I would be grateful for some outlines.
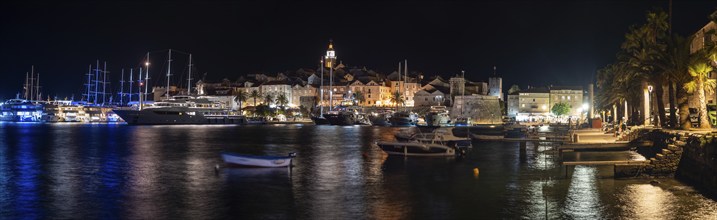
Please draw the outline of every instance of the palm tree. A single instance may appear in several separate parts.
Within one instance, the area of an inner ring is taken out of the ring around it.
[[[254,104],[254,106],[256,106],[256,102],[257,98],[261,98],[261,96],[257,90],[253,90],[249,95],[250,98],[253,98]]]
[[[358,106],[359,105],[365,101],[365,97],[363,93],[360,91],[356,91],[356,92],[352,94],[355,101],[358,102]]]
[[[264,104],[268,106],[272,104],[273,104],[274,100],[274,98],[271,94],[267,94],[264,98]]]
[[[666,50],[662,57],[655,63],[656,67],[667,76],[670,110],[670,127],[675,128],[677,127],[678,123],[676,115],[676,107],[679,107],[680,119],[679,124],[682,129],[687,129],[691,127],[691,123],[689,121],[689,109],[687,93],[682,85],[692,80],[692,78],[689,74],[687,68],[690,61],[690,52],[689,50],[691,41],[677,35],[672,35],[668,41]]]
[[[399,104],[403,104],[404,102],[402,95],[397,91],[390,97],[390,101],[394,103],[395,103],[396,111],[398,111],[398,106]]]
[[[282,93],[277,96],[276,101],[282,109],[283,110],[285,105],[289,103],[289,102],[285,94],[283,93]]]
[[[706,98],[705,94],[705,90],[709,91],[714,89],[715,83],[715,79],[710,79],[708,74],[712,71],[712,67],[705,62],[701,61],[697,61],[695,64],[688,66],[688,71],[694,80],[684,84],[684,88],[689,92],[696,92],[698,96],[699,103],[700,121],[700,128],[710,128],[708,117]]]
[[[246,101],[247,97],[247,93],[242,90],[239,90],[236,95],[234,99],[235,102],[238,102],[239,106],[239,111],[241,114],[242,110],[243,102]]]

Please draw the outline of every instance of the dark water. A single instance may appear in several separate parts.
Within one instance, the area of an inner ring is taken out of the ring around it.
[[[378,138],[391,139],[394,128],[317,126],[146,126],[66,124],[0,124],[0,218],[165,219],[215,219],[219,218],[258,219],[503,219],[559,219],[717,219],[717,202],[704,197],[692,188],[674,180],[662,179],[658,186],[650,185],[647,180],[613,180],[611,167],[577,166],[567,177],[552,146],[528,147],[524,153],[520,151],[517,143],[477,143],[466,158],[419,158],[387,157],[369,143]],[[215,173],[214,166],[221,163],[221,151],[270,155],[281,155],[297,151],[296,166],[291,173],[286,169],[251,169],[225,168]],[[594,160],[640,158],[638,154],[629,151],[565,154],[566,159]],[[479,168],[479,175],[474,175],[473,168]]]

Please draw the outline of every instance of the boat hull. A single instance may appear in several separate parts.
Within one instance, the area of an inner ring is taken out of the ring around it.
[[[348,125],[352,125],[356,124],[356,119],[353,114],[340,113],[338,114],[324,114],[324,118],[332,125],[341,125],[343,126]]]
[[[317,125],[329,125],[330,123],[326,118],[317,116],[311,116],[311,120]]]
[[[437,144],[424,143],[414,142],[383,142],[381,141],[374,144],[389,155],[410,156],[442,157],[451,156],[455,156],[456,152],[454,148],[443,145]]]
[[[148,111],[144,110],[140,111],[134,110],[114,110],[115,113],[127,123],[131,125],[170,125],[193,124],[245,124],[246,122],[245,118],[241,116],[232,117],[226,116],[220,116],[206,117],[200,114],[195,115],[191,115],[181,112],[167,113],[169,114],[158,113],[154,111]]]
[[[287,167],[291,165],[293,157],[291,156],[258,156],[237,154],[227,153],[223,153],[222,156],[223,159],[226,164],[231,166],[254,167]]]

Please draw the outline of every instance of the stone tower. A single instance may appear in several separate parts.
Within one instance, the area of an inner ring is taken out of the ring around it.
[[[497,97],[501,100],[504,100],[502,90],[502,78],[498,76],[497,77],[496,70],[497,69],[494,65],[494,72],[493,76],[489,77],[489,91],[488,95]]]

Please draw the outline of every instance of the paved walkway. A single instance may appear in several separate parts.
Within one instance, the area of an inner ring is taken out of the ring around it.
[[[577,144],[585,144],[590,143],[588,144],[609,143],[616,143],[616,138],[613,134],[609,133],[606,134],[605,132],[599,129],[580,129],[578,130],[574,130],[573,133],[578,135],[578,139]]]

